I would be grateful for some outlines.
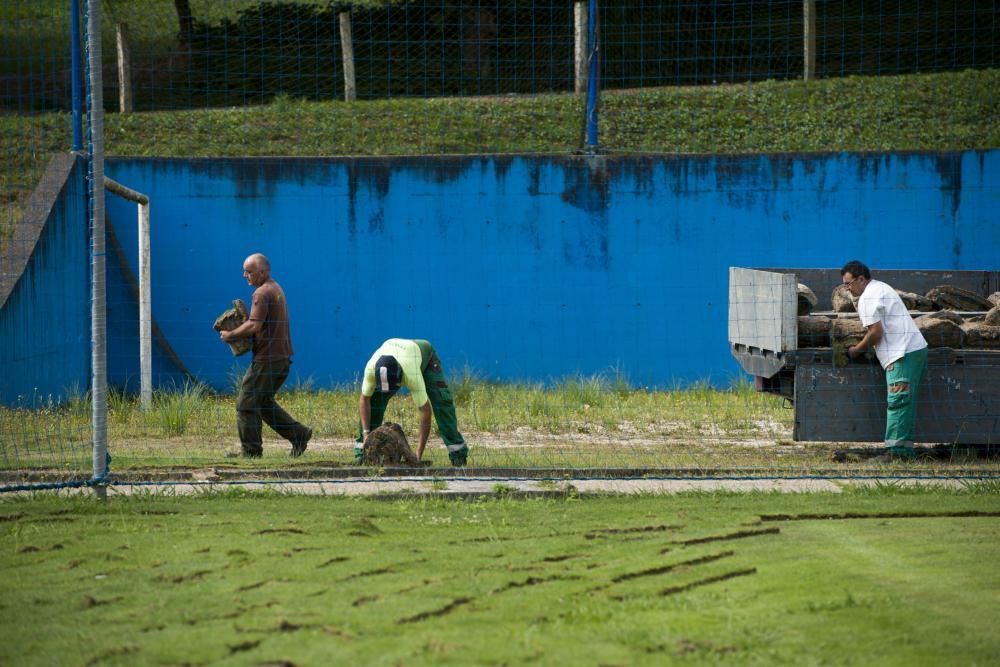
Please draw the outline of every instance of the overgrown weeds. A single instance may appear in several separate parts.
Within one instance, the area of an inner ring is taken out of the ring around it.
[[[152,409],[152,419],[158,424],[163,435],[168,436],[178,436],[186,434],[192,421],[202,410],[204,398],[207,392],[206,388],[202,385],[193,383],[186,383],[176,390],[157,393],[154,397]]]
[[[726,389],[701,385],[692,389],[653,390],[630,386],[620,373],[577,374],[548,383],[499,383],[466,367],[457,372],[450,380],[457,408],[460,428],[473,442],[488,437],[539,447],[550,441],[552,462],[561,460],[554,443],[562,437],[582,437],[615,443],[634,440],[651,441],[687,436],[773,437],[774,433],[787,437],[792,417],[773,397],[749,392],[742,386]],[[166,454],[170,440],[183,440],[186,447],[219,449],[217,443],[235,435],[235,394],[218,394],[199,384],[190,383],[154,392],[151,411],[144,412],[136,395],[115,387],[108,392],[108,438],[120,448],[130,443],[159,443]],[[357,388],[345,386],[330,390],[316,390],[309,380],[279,392],[278,399],[288,412],[314,428],[316,440],[331,439],[352,440],[357,431]],[[0,416],[8,424],[32,424],[32,431],[50,433],[59,428],[89,432],[91,409],[89,395],[73,394],[67,404],[15,409],[0,407]],[[391,402],[385,420],[401,423],[407,430],[415,427],[417,412],[405,392]]]

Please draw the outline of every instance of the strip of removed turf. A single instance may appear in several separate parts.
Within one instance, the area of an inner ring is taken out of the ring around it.
[[[660,664],[685,658],[728,662],[987,663],[1000,649],[993,617],[1000,576],[989,566],[1000,532],[998,487],[985,482],[954,491],[879,487],[834,494],[801,495],[704,493],[658,496],[457,502],[420,497],[392,502],[228,491],[191,497],[73,498],[0,496],[0,563],[8,583],[0,607],[0,624],[10,630],[0,648],[0,662],[22,664],[261,663],[440,664]]]

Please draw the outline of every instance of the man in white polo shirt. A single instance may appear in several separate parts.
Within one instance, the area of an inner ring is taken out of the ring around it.
[[[860,322],[868,329],[861,341],[847,350],[852,359],[859,356],[868,348],[872,346],[886,374],[887,392],[887,417],[885,442],[889,455],[900,458],[912,458],[917,397],[927,365],[927,343],[895,290],[886,283],[872,279],[869,267],[854,259],[841,269],[842,282],[858,300],[857,306]]]
[[[370,431],[381,424],[389,400],[402,386],[408,389],[415,405],[420,411],[419,437],[416,455],[421,460],[429,435],[432,410],[442,438],[447,448],[450,461],[455,466],[466,466],[469,448],[457,427],[457,417],[450,390],[446,382],[441,363],[434,349],[428,341],[393,338],[385,341],[374,353],[366,364],[359,403],[361,430],[355,448],[355,458],[359,464],[363,459],[363,444]]]

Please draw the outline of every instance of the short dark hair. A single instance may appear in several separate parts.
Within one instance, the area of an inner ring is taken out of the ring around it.
[[[868,267],[863,263],[857,260],[853,260],[846,263],[841,269],[840,273],[842,277],[845,273],[849,273],[855,278],[863,276],[866,280],[871,280],[871,273]]]

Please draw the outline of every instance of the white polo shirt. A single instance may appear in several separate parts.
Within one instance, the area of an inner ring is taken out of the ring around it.
[[[884,369],[908,353],[928,347],[927,343],[895,290],[885,283],[877,280],[871,280],[859,298],[857,308],[861,322],[866,328],[877,322],[882,322],[883,336],[875,346],[875,352]]]

